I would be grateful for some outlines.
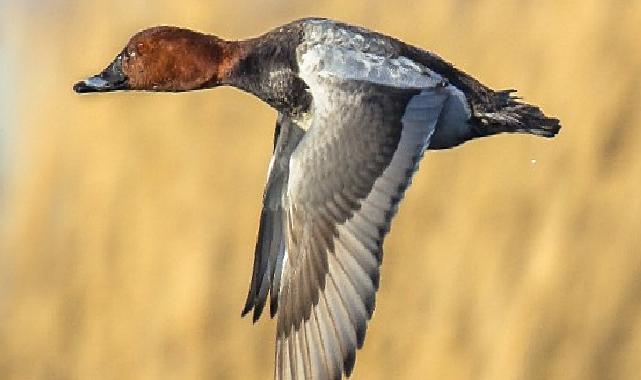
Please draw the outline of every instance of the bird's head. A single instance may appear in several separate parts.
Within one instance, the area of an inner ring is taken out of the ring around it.
[[[96,92],[105,92],[121,90],[132,90],[178,92],[213,87],[219,85],[228,74],[236,60],[236,52],[231,49],[231,44],[216,37],[181,28],[168,26],[160,26],[143,30],[132,37],[120,54],[101,72],[75,84],[73,88],[77,93]]]

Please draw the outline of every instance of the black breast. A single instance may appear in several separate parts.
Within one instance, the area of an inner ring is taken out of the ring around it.
[[[299,78],[296,56],[296,47],[300,44],[302,37],[301,25],[293,24],[269,32],[257,38],[247,41],[248,53],[239,63],[231,76],[229,84],[255,95],[277,110],[285,114],[293,115],[307,110],[311,103],[311,96],[307,90],[307,86],[303,80]]]

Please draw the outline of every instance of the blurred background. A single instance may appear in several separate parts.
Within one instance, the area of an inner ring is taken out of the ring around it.
[[[274,321],[262,320],[255,326],[239,316],[249,282],[263,186],[271,151],[275,112],[252,97],[230,88],[186,94],[125,93],[79,96],[70,90],[74,82],[105,68],[135,31],[156,24],[181,25],[232,39],[254,36],[298,17],[318,15],[363,25],[434,51],[494,88],[517,88],[521,96],[562,120],[563,130],[555,140],[508,134],[472,142],[451,151],[428,152],[388,237],[377,306],[364,349],[358,353],[354,379],[638,379],[641,371],[641,104],[641,1],[396,1],[142,1],[0,0],[0,379],[272,379]]]

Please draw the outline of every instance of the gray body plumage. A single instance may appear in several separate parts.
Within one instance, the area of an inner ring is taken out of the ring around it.
[[[276,42],[287,37],[290,49],[283,63],[296,78],[280,79],[284,83],[297,83],[297,88],[276,88],[267,75],[259,85],[238,86],[269,100],[279,111],[275,147],[265,192],[251,285],[243,314],[254,309],[254,320],[259,318],[269,292],[271,315],[278,314],[275,379],[339,379],[353,370],[356,349],[362,346],[368,321],[373,313],[378,285],[383,241],[399,203],[426,149],[450,148],[470,139],[502,132],[523,132],[552,136],[558,131],[558,121],[544,116],[538,108],[517,101],[506,92],[494,92],[435,56],[389,37],[357,27],[322,19],[308,19],[295,22],[261,38]],[[293,101],[282,101],[275,94],[282,94]]]

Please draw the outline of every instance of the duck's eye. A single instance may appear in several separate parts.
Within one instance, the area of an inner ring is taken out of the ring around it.
[[[144,54],[144,53],[148,51],[148,45],[143,43],[137,43],[136,46],[135,50],[138,55]]]

